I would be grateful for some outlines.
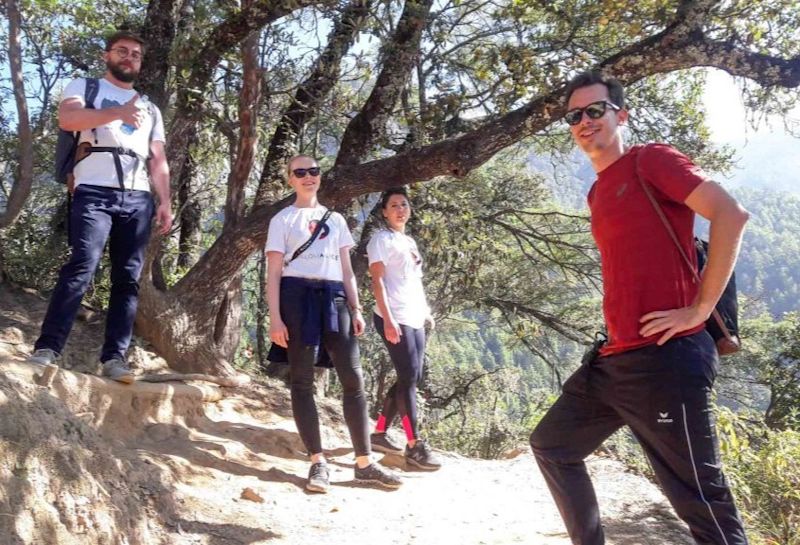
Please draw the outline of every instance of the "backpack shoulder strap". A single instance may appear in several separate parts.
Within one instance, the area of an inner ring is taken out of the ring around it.
[[[86,84],[84,96],[85,108],[94,109],[94,102],[98,94],[99,90],[99,78],[86,78]]]
[[[641,164],[642,156],[649,147],[645,144],[637,153],[635,160],[635,164],[636,176],[654,210],[662,222],[666,230],[679,252],[690,271],[693,273],[695,280],[699,282],[700,278],[686,253],[681,245],[673,228],[653,194],[652,190],[642,174],[641,169]]]
[[[654,196],[651,189],[641,173],[641,167],[640,163],[643,152],[649,148],[646,144],[637,153],[635,161],[635,166],[636,176],[640,183],[644,191],[654,210],[661,220],[666,230],[670,236],[696,282],[700,283],[701,279],[698,272],[692,264],[688,256],[681,245],[673,228]],[[712,312],[712,317],[719,326],[725,338],[732,341],[732,336],[715,306]]]

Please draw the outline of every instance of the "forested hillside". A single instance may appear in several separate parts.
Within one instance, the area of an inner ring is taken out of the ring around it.
[[[738,286],[742,293],[762,303],[776,317],[786,312],[800,310],[800,198],[781,190],[738,188],[732,192],[744,205],[751,214],[743,242],[739,261],[736,268]],[[796,173],[797,182],[800,186],[800,173]]]

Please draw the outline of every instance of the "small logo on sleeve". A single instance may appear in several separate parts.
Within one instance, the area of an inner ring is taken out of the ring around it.
[[[669,424],[673,423],[673,418],[670,417],[669,412],[659,412],[658,415],[657,422],[661,424]]]

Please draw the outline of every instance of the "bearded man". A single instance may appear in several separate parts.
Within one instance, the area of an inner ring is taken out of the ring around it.
[[[66,342],[81,301],[93,277],[108,240],[111,268],[111,288],[106,321],[105,339],[100,356],[103,376],[129,385],[135,379],[125,359],[131,338],[138,299],[138,282],[154,217],[161,235],[168,233],[172,225],[169,174],[164,145],[165,140],[163,120],[159,109],[132,87],[140,72],[145,46],[143,40],[132,32],[118,31],[107,38],[103,56],[107,69],[102,79],[79,78],[69,83],[64,90],[58,113],[60,129],[77,134],[75,164],[67,185],[73,198],[69,218],[71,254],[68,262],[61,268],[33,354],[28,361],[39,365],[52,366],[57,364]],[[88,105],[85,98],[91,95],[92,99]]]

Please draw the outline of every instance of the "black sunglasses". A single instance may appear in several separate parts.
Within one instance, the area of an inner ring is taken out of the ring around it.
[[[606,100],[602,100],[591,103],[583,108],[576,108],[568,111],[564,116],[564,118],[568,125],[574,126],[580,123],[583,117],[584,111],[590,119],[599,119],[606,113],[607,107],[610,107],[616,111],[620,110],[620,107]]]
[[[308,174],[312,176],[316,176],[320,175],[321,171],[320,167],[313,167],[309,168],[298,168],[292,170],[293,175],[298,178],[304,178]]]

